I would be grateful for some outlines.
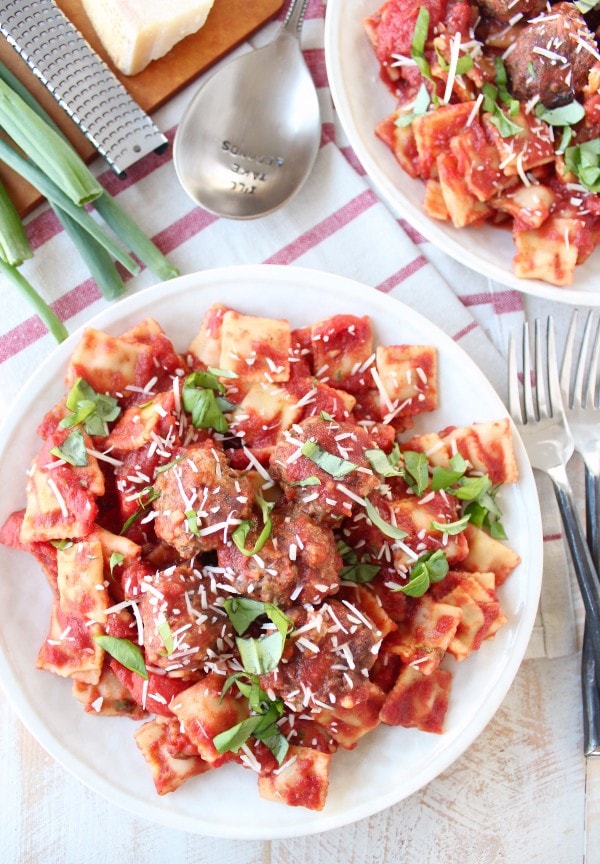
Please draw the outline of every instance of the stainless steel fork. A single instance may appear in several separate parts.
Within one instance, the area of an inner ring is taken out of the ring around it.
[[[523,384],[519,383],[515,340],[511,333],[509,348],[509,410],[520,434],[533,467],[548,474],[552,480],[586,613],[595,661],[600,669],[600,587],[576,507],[566,469],[566,465],[574,451],[574,441],[567,424],[561,398],[553,321],[549,317],[546,335],[546,346],[542,347],[540,321],[535,321],[534,355],[535,365],[532,369],[529,343],[530,339],[528,323],[523,326],[522,353]]]
[[[598,400],[600,349],[600,322],[594,326],[594,313],[590,312],[587,318],[573,380],[571,375],[578,318],[576,309],[573,314],[565,346],[560,377],[560,383],[563,402],[569,426],[573,435],[575,451],[582,457],[585,467],[586,531],[588,545],[597,573],[600,572],[600,528],[599,524],[600,488],[600,404]],[[589,621],[585,621],[581,672],[584,715],[584,751],[586,756],[600,757],[600,667],[596,667]]]

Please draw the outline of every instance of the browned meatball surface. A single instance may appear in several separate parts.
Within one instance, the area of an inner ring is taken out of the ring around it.
[[[218,550],[218,564],[226,569],[222,579],[228,582],[240,593],[264,602],[271,602],[285,609],[293,603],[320,603],[323,598],[336,592],[339,587],[339,573],[343,565],[332,530],[328,527],[314,522],[300,511],[278,512],[274,510],[272,514],[272,532],[262,548],[254,555],[244,555],[232,541]],[[255,519],[255,525],[246,537],[246,549],[253,548],[263,526],[262,519]]]
[[[550,12],[525,27],[516,39],[514,48],[506,58],[505,62],[510,81],[512,95],[521,102],[538,96],[545,107],[554,108],[570,103],[586,84],[590,70],[596,61],[597,47],[582,15],[573,4],[561,2],[553,6]]]
[[[292,639],[293,650],[285,655],[276,670],[261,678],[262,688],[274,690],[294,711],[311,710],[338,705],[347,709],[363,699],[363,685],[367,681],[368,671],[375,661],[381,634],[372,622],[349,603],[333,599],[316,608],[308,607],[289,615],[294,619],[295,629]]]
[[[546,0],[512,0],[477,0],[477,5],[484,14],[498,21],[509,22],[517,16],[521,15],[526,19],[536,16],[546,8]]]
[[[241,521],[250,515],[253,496],[253,487],[247,477],[229,466],[224,453],[209,440],[180,450],[170,467],[158,475],[154,487],[160,494],[154,505],[156,514],[155,527],[157,536],[175,548],[183,559],[188,559],[199,553],[217,549]]]
[[[270,460],[270,474],[283,485],[286,497],[311,517],[319,521],[334,523],[345,516],[349,516],[359,504],[355,499],[366,496],[380,484],[365,455],[365,450],[372,449],[375,445],[369,433],[362,427],[353,423],[325,420],[319,417],[310,417],[291,428],[273,450]],[[302,454],[303,447],[310,441],[318,447],[311,458]],[[328,455],[334,457],[333,461],[327,460]],[[344,462],[336,463],[336,459]]]
[[[208,568],[204,572],[187,566],[177,566],[144,578],[141,583],[141,598],[139,606],[143,624],[146,659],[149,664],[168,670],[174,675],[205,668],[210,671],[213,662],[220,654],[220,663],[224,662],[235,646],[235,635],[227,615],[221,606],[224,596],[230,596],[219,589],[215,577]]]

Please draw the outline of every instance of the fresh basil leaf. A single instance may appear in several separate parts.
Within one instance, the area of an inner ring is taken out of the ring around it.
[[[335,478],[340,478],[356,470],[358,466],[354,463],[340,457],[325,450],[313,440],[309,439],[303,445],[301,449],[301,454],[309,459],[324,471]]]
[[[197,370],[186,377],[182,391],[182,398],[184,409],[191,414],[193,425],[197,428],[209,428],[221,433],[228,431],[228,424],[223,412],[231,409],[232,405],[227,400],[223,401],[221,396],[216,395],[226,393],[224,386],[212,372],[203,370]]]
[[[62,551],[71,548],[74,544],[72,540],[63,539],[59,540],[51,540],[50,542],[57,550]]]
[[[515,123],[498,107],[496,107],[495,115],[490,118],[490,122],[496,127],[503,138],[512,137],[519,134],[522,134],[524,130],[520,125]]]
[[[180,455],[174,459],[157,467],[154,474],[159,474],[164,472],[168,470],[173,467],[186,458],[185,455]]]
[[[276,723],[284,713],[284,702],[279,698],[273,700],[263,691],[256,676],[243,673],[236,673],[227,679],[221,694],[221,700],[234,682],[247,700],[254,715],[219,734],[213,738],[213,743],[218,752],[223,753],[228,751],[237,752],[244,743],[251,737],[263,742],[271,751],[280,765],[288,751],[289,745]]]
[[[380,515],[376,508],[368,498],[364,498],[364,504],[367,515],[373,524],[385,535],[395,540],[402,540],[409,535],[404,531],[398,527],[386,522]]]
[[[213,737],[213,744],[218,753],[222,754],[226,752],[237,752],[247,741],[251,737],[263,718],[259,715],[255,715],[246,719]]]
[[[435,466],[432,471],[431,484],[431,490],[433,491],[448,490],[463,477],[465,471],[459,470],[453,470],[449,468],[445,468],[440,466]]]
[[[321,419],[327,422],[332,422],[334,421],[334,417],[330,414],[327,412],[322,410],[319,415]]]
[[[576,124],[584,118],[586,112],[582,104],[576,101],[574,101],[566,105],[551,109],[547,108],[543,103],[539,102],[535,108],[535,116],[552,126],[571,126]]]
[[[453,522],[447,523],[443,523],[433,520],[430,526],[446,535],[457,535],[463,531],[470,520],[470,516],[467,514],[461,518]]]
[[[307,487],[319,485],[322,485],[320,480],[315,475],[293,482],[290,486],[297,487]]]
[[[124,554],[117,552],[113,552],[110,556],[109,561],[109,565],[110,573],[112,574],[115,566],[122,564],[124,560]]]
[[[129,529],[146,511],[151,503],[159,497],[161,493],[152,486],[145,486],[138,497],[138,508],[125,522],[120,532],[120,535],[125,534]]]
[[[565,167],[576,175],[582,184],[591,192],[600,192],[600,138],[596,138],[568,148],[564,152]]]
[[[174,649],[174,638],[169,623],[165,618],[158,623],[157,631],[165,647],[166,653],[168,655],[172,654]]]
[[[200,536],[199,531],[198,517],[198,513],[193,509],[185,511],[186,524],[190,533],[195,536]]]
[[[285,643],[285,637],[277,630],[257,639],[236,637],[236,642],[244,670],[249,674],[261,675],[266,674],[276,669],[283,654]]]
[[[447,558],[442,550],[435,550],[424,554],[418,558],[411,569],[409,576],[409,582],[400,589],[404,593],[413,597],[420,597],[429,589],[431,582],[436,583],[442,581],[449,571],[449,564]]]
[[[241,636],[256,619],[265,614],[282,635],[286,635],[292,623],[288,616],[274,604],[243,597],[229,597],[224,601],[223,606],[237,634]]]
[[[574,4],[583,15],[584,15],[596,9],[600,4],[597,0],[574,0]]]
[[[207,370],[213,377],[217,377],[231,379],[236,379],[240,377],[239,374],[234,371],[221,369],[216,367],[208,366]],[[210,386],[208,385],[202,385],[205,386]]]
[[[67,396],[66,406],[72,413],[61,421],[59,425],[67,428],[81,424],[87,433],[94,436],[103,437],[108,434],[108,422],[116,419],[122,411],[115,398],[105,394],[98,394],[85,379],[78,377]]]
[[[51,448],[51,454],[75,467],[83,467],[88,465],[88,457],[82,430],[76,429],[65,438],[61,445]]]
[[[429,484],[429,474],[427,457],[422,453],[414,451],[404,451],[403,456],[405,471],[405,479],[409,486],[419,498],[423,495]]]
[[[393,464],[387,454],[380,448],[370,449],[365,451],[365,456],[375,472],[385,477],[391,477],[395,476],[404,477],[404,471],[397,467],[397,463]]]
[[[270,513],[275,503],[267,502],[258,495],[257,500],[261,509],[263,518],[264,525],[252,549],[246,549],[245,544],[248,534],[254,523],[248,520],[243,520],[232,533],[232,539],[239,551],[246,556],[250,557],[260,551],[272,533],[272,521],[270,517]]]
[[[92,637],[98,645],[121,664],[121,665],[145,679],[148,679],[148,673],[146,668],[142,651],[140,647],[127,639],[114,637],[107,635],[97,635]]]
[[[429,92],[423,82],[418,92],[411,111],[403,114],[399,114],[395,121],[395,125],[399,127],[405,127],[411,125],[415,118],[424,115],[428,110],[432,100]]]
[[[452,495],[457,498],[463,500],[475,500],[480,499],[483,494],[489,491],[491,487],[491,482],[488,475],[483,475],[472,477],[463,477],[460,482],[458,487],[453,489],[449,490]]]
[[[340,580],[352,582],[358,584],[367,584],[373,581],[375,577],[380,570],[380,566],[358,560],[354,563],[345,565],[340,572]]]

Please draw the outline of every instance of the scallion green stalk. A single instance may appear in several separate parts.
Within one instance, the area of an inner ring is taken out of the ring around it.
[[[79,207],[48,177],[35,165],[15,150],[4,140],[0,139],[0,159],[35,187],[51,203],[56,205],[69,215],[100,243],[117,260],[131,273],[135,275],[140,272],[140,267],[124,249],[121,245],[103,230],[83,207]]]
[[[10,265],[19,266],[25,260],[34,256],[26,233],[20,218],[12,201],[3,185],[0,182],[0,258]]]
[[[94,200],[94,207],[107,225],[150,270],[163,280],[167,280],[179,275],[179,270],[171,264],[151,240],[127,214],[107,191],[103,190],[103,194]],[[0,62],[0,79],[18,95],[38,116],[70,145],[61,129],[21,82],[5,65]],[[83,162],[80,170],[90,171]],[[74,157],[80,158],[74,151]]]
[[[0,126],[38,168],[53,179],[63,192],[76,204],[81,206],[92,201],[103,193],[103,189],[70,145],[43,120],[16,92],[0,79]]]
[[[68,214],[55,205],[51,205],[61,224],[81,256],[91,275],[96,282],[103,296],[107,299],[115,299],[124,292],[124,283],[111,256],[105,248],[101,245]]]
[[[156,246],[110,195],[106,192],[94,201],[93,205],[104,221],[112,230],[153,273],[163,280],[167,280],[179,275],[179,270],[169,262]]]
[[[45,302],[26,279],[15,266],[7,263],[0,258],[0,272],[7,276],[16,287],[26,298],[47,328],[57,341],[61,342],[68,337],[68,332],[66,328],[53,311]]]

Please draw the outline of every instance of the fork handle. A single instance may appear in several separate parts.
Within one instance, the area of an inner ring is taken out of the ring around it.
[[[583,641],[581,678],[582,682],[584,738],[584,753],[586,757],[600,757],[600,668],[594,656],[593,644],[590,632],[590,626],[586,618]],[[599,527],[600,479],[586,465],[585,472],[586,520],[586,533],[588,546],[598,574],[600,563]]]
[[[588,626],[593,645],[593,651],[596,664],[600,669],[600,584],[585,537],[582,525],[573,498],[565,469],[551,475],[567,539],[585,609]]]

